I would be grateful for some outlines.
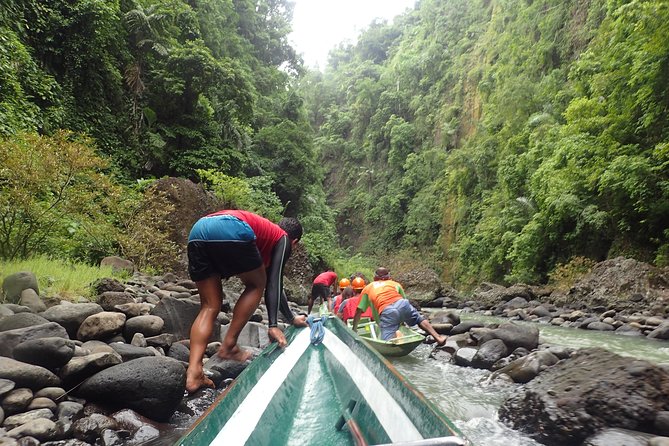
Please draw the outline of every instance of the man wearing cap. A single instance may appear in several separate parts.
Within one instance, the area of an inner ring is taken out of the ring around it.
[[[381,339],[386,340],[394,338],[401,324],[406,323],[410,326],[417,325],[435,338],[438,345],[443,345],[447,338],[437,333],[430,323],[414,308],[406,298],[402,285],[390,279],[389,269],[380,266],[375,272],[374,281],[369,284],[362,290],[360,302],[356,311],[353,322],[353,330],[356,331],[358,323],[363,312],[373,305],[374,312],[377,318],[381,332]]]

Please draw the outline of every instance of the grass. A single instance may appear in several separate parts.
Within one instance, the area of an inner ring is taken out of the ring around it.
[[[63,299],[74,300],[78,297],[91,297],[91,284],[100,278],[111,277],[122,278],[120,274],[113,274],[111,266],[102,267],[89,265],[82,263],[49,258],[44,256],[18,261],[6,261],[0,260],[0,282],[7,276],[22,271],[31,271],[37,278],[39,283],[40,295],[48,297],[58,296]]]

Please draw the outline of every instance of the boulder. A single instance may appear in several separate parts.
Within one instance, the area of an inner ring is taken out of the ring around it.
[[[134,317],[127,320],[124,329],[124,336],[127,341],[131,340],[136,333],[140,333],[147,337],[157,336],[162,333],[165,323],[161,317],[154,315],[143,315]]]
[[[68,339],[61,337],[47,337],[43,338],[29,340],[17,345],[13,352],[13,357],[18,360],[26,363],[40,366],[52,371],[54,371],[64,365],[73,357],[75,349],[75,343]]]
[[[669,373],[649,362],[622,357],[602,349],[583,349],[550,368],[528,383],[503,403],[499,411],[500,419],[515,428],[523,431],[536,440],[547,445],[581,444],[587,437],[605,428],[619,428],[646,431],[650,430],[658,414],[669,409]]]
[[[29,327],[47,323],[50,321],[43,317],[33,313],[28,312],[24,313],[18,313],[7,316],[0,320],[0,332]]]
[[[122,358],[124,362],[143,357],[151,356],[155,356],[152,350],[145,348],[123,343],[113,343],[109,344]]]
[[[117,353],[101,352],[71,359],[60,371],[60,375],[66,387],[70,387],[78,384],[88,378],[103,370],[121,363],[123,358]]]
[[[32,272],[26,271],[22,271],[6,276],[2,284],[2,288],[5,301],[12,303],[18,303],[20,299],[22,291],[29,288],[34,290],[39,295],[39,285],[36,277]]]
[[[47,307],[38,294],[33,288],[29,288],[22,291],[20,295],[19,305],[28,307],[31,311],[35,313],[39,313],[45,311]]]
[[[152,315],[159,316],[164,322],[164,326],[163,331],[174,334],[177,340],[187,339],[190,338],[190,330],[192,325],[200,310],[200,304],[190,299],[178,299],[171,297],[165,297],[155,306],[151,312]],[[209,341],[214,341],[219,339],[220,335],[220,327],[215,323],[213,332]]]
[[[126,321],[126,317],[123,313],[113,312],[100,312],[87,317],[80,326],[77,333],[77,339],[83,341],[107,339],[121,332]]]
[[[131,275],[135,269],[134,263],[132,261],[116,256],[107,256],[102,259],[100,263],[100,267],[109,266],[112,268],[112,272],[118,273],[119,272],[126,272]]]
[[[137,359],[105,369],[89,379],[77,389],[77,395],[87,400],[94,401],[107,405],[123,408],[130,408],[145,416],[158,421],[166,421],[172,414],[182,399],[185,389],[186,370],[182,364],[170,358],[160,357],[146,357]]]
[[[64,328],[58,324],[53,322],[49,322],[33,326],[0,332],[0,356],[13,357],[13,350],[20,344],[28,341],[45,338],[56,338],[69,339],[68,335]]]
[[[0,357],[0,378],[6,379],[14,382],[17,387],[26,387],[32,389],[40,389],[45,387],[56,386],[60,386],[60,379],[54,374],[45,368],[20,362],[10,358]]]
[[[77,333],[80,326],[86,318],[94,314],[104,311],[102,307],[95,303],[82,303],[78,304],[62,304],[51,307],[41,314],[43,317],[50,321],[58,323],[66,329],[68,334],[71,339],[76,339]]]

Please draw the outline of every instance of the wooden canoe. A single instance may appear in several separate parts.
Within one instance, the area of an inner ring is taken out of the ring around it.
[[[424,341],[425,337],[421,334],[407,326],[401,325],[399,330],[403,335],[389,340],[382,340],[380,337],[380,330],[375,321],[367,318],[362,318],[359,323],[357,329],[357,334],[369,344],[373,348],[386,357],[397,357],[404,356],[410,353],[419,345]],[[348,323],[349,327],[352,327],[352,319]]]
[[[469,444],[444,414],[409,383],[385,358],[370,348],[337,317],[324,318],[322,342],[315,345],[311,341],[315,330],[288,328],[285,333],[290,344],[283,351],[274,343],[267,347],[237,378],[176,444],[185,446],[222,445],[356,445],[377,444],[436,445],[452,446]]]

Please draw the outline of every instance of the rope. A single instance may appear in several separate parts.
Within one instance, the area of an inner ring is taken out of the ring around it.
[[[312,315],[308,315],[307,322],[311,329],[310,338],[311,344],[316,345],[320,344],[323,340],[325,332],[323,324],[326,317],[315,317]]]

